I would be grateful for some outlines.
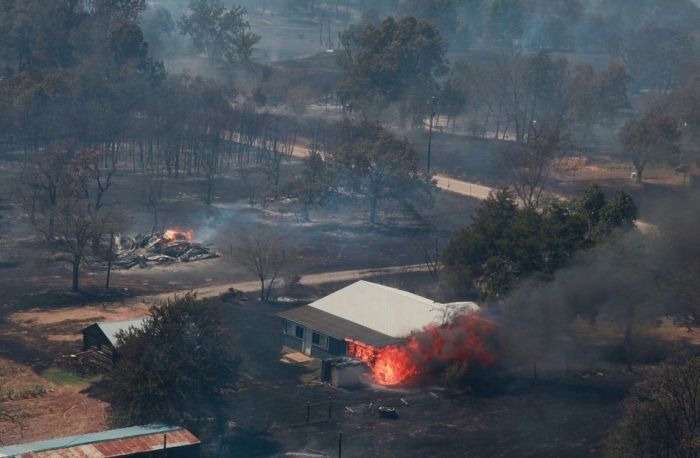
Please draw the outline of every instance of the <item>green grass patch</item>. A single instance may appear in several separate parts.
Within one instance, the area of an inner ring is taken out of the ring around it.
[[[80,376],[69,371],[67,371],[58,367],[50,367],[42,372],[41,376],[53,383],[58,385],[69,386],[81,390],[87,388],[101,379],[101,376],[80,377]]]

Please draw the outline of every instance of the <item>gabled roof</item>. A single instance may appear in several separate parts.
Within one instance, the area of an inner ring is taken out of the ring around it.
[[[156,425],[137,426],[75,436],[66,437],[24,444],[0,447],[0,457],[42,458],[59,456],[63,458],[82,458],[87,457],[96,458],[126,456],[138,453],[162,449],[165,435],[167,448],[174,448],[183,446],[200,444],[199,440],[186,429],[176,426],[154,424]]]
[[[136,328],[140,328],[149,317],[141,317],[136,319],[126,320],[112,321],[98,322],[91,326],[97,326],[115,348],[117,345],[117,336],[120,331],[125,331],[132,327]]]
[[[308,306],[323,311],[391,337],[398,338],[408,336],[413,330],[417,330],[432,323],[438,323],[442,321],[444,306],[439,303],[412,293],[366,281],[361,280],[331,294],[310,304]]]

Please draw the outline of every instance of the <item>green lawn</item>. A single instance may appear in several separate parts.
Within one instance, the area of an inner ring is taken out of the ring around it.
[[[50,367],[42,372],[41,376],[53,383],[60,385],[69,386],[81,390],[87,388],[94,383],[100,380],[102,376],[92,376],[83,378],[73,373],[57,367]]]

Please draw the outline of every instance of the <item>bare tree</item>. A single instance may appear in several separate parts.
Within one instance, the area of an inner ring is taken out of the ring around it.
[[[23,179],[27,189],[22,191],[25,207],[29,213],[32,224],[48,239],[53,238],[55,213],[61,197],[61,193],[64,192],[70,180],[70,171],[75,153],[72,145],[67,142],[60,142],[49,146],[36,154],[34,159],[29,165],[25,171]]]
[[[260,283],[260,300],[265,301],[269,300],[276,284],[289,266],[292,256],[288,240],[280,233],[264,226],[258,225],[251,231],[241,233],[238,240],[237,249],[238,258],[245,268],[255,275]]]
[[[563,142],[561,129],[547,126],[533,126],[525,145],[512,145],[506,149],[503,157],[504,165],[509,171],[511,176],[511,182],[516,194],[525,207],[534,208],[539,206],[541,198],[550,178],[553,163],[562,152]]]
[[[111,275],[113,263],[117,260],[118,247],[117,246],[117,234],[123,230],[126,224],[126,218],[122,213],[115,209],[110,209],[108,213],[101,216],[103,223],[100,228],[99,241],[99,245],[95,254],[104,262],[106,262],[107,266],[105,282],[105,289],[109,289],[110,285]]]
[[[444,247],[438,235],[432,234],[430,237],[416,241],[417,248],[422,256],[423,262],[432,278],[435,282],[439,280],[439,272],[441,264],[441,258]]]
[[[258,192],[264,193],[265,192],[267,181],[260,178],[265,174],[259,167],[245,167],[238,170],[239,175],[245,188],[248,199],[248,203],[251,207],[255,205]]]
[[[215,151],[211,151],[204,155],[203,164],[202,164],[204,176],[202,197],[206,205],[211,205],[214,197],[214,191],[220,177],[219,155]]]
[[[114,162],[110,161],[108,168],[103,168],[100,164],[101,154],[99,151],[91,149],[84,149],[77,152],[73,161],[75,169],[80,172],[79,181],[80,190],[85,198],[90,202],[95,210],[99,210],[105,205],[104,198],[113,183],[113,178],[117,170]]]
[[[146,203],[150,210],[153,216],[153,223],[151,232],[153,233],[158,230],[158,218],[163,189],[163,177],[161,172],[156,171],[155,173],[149,173],[145,176],[144,185],[144,191]]]
[[[101,234],[105,223],[102,215],[92,211],[84,200],[73,198],[68,198],[61,201],[56,212],[54,235],[51,240],[51,246],[56,254],[51,260],[68,263],[72,269],[72,291],[79,291],[80,268],[90,255],[91,242]]]

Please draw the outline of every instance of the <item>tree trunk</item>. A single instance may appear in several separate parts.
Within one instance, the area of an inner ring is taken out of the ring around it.
[[[80,261],[81,261],[79,256],[74,256],[74,259],[72,263],[72,291],[76,293],[79,289],[79,277]]]
[[[624,341],[624,348],[626,361],[628,370],[632,372],[632,323],[628,322],[625,326]]]
[[[646,162],[643,158],[638,159],[640,160],[633,160],[633,164],[635,169],[636,174],[635,179],[635,183],[640,184],[642,183],[643,175],[643,173],[647,164],[647,160]]]
[[[112,260],[111,257],[108,261],[107,268],[106,280],[105,284],[105,288],[108,289],[110,288],[111,269],[112,267]]]
[[[108,260],[107,267],[107,271],[105,284],[105,288],[108,289],[110,288],[111,269],[112,267],[114,251],[114,242],[115,240],[114,233],[110,233],[110,244],[109,244],[107,260]]]
[[[376,220],[377,206],[377,199],[375,196],[371,196],[370,199],[370,212],[369,219],[371,224],[375,224]]]

